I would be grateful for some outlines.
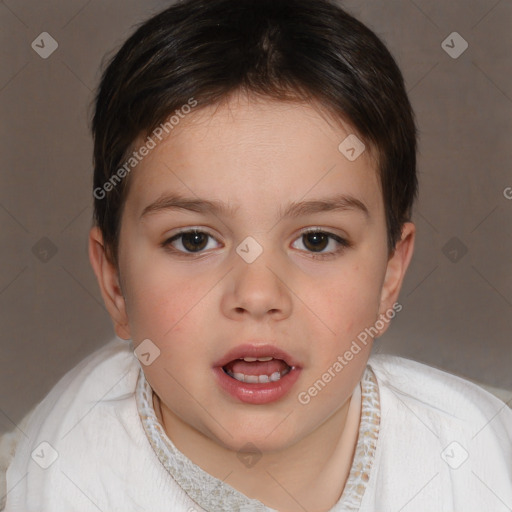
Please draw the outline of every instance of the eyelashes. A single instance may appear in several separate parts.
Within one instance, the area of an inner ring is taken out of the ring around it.
[[[352,244],[347,240],[335,234],[319,228],[312,228],[302,232],[299,237],[295,239],[294,244],[299,240],[305,248],[305,250],[300,249],[314,259],[329,259],[337,256],[348,248],[352,247]],[[194,228],[192,229],[183,230],[164,241],[161,246],[172,254],[181,257],[187,258],[200,257],[205,254],[205,249],[211,249],[208,243],[209,239],[216,240],[215,237],[206,231]],[[334,245],[334,249],[329,252],[323,252],[327,247]],[[174,245],[176,241],[183,248],[178,248]]]

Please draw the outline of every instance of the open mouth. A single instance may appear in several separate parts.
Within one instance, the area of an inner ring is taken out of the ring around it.
[[[285,351],[271,344],[261,344],[247,343],[235,347],[214,363],[212,369],[218,384],[224,393],[228,394],[237,401],[257,405],[262,405],[277,401],[287,396],[299,378],[303,366],[300,360],[296,359]]]
[[[252,384],[277,382],[295,368],[287,364],[286,361],[269,356],[263,357],[246,357],[232,360],[222,367],[223,371],[232,378],[240,382]]]

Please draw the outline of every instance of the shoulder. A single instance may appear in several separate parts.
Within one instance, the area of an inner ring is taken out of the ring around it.
[[[11,433],[3,440],[4,462],[4,484],[9,489],[19,482],[7,496],[16,504],[32,495],[43,496],[43,490],[50,487],[56,475],[65,467],[70,469],[86,463],[86,454],[93,449],[94,442],[106,445],[112,444],[110,437],[120,436],[119,429],[113,426],[117,424],[131,428],[135,406],[133,397],[140,366],[128,342],[115,338],[86,357],[59,379],[46,396],[25,417],[16,431]],[[41,472],[34,463],[46,470]]]
[[[137,383],[143,369],[132,349],[133,343],[115,339],[87,357],[63,376],[31,414],[24,426],[22,435],[6,474],[7,494],[6,512],[30,511],[47,512],[88,512],[114,509],[129,512],[143,510],[166,510],[169,506],[176,511],[191,510],[194,503],[175,482],[154,451],[143,428],[137,405]]]
[[[132,352],[130,343],[114,338],[86,357],[63,376],[59,380],[45,397],[31,412],[25,422],[26,426],[24,437],[35,438],[38,432],[44,431],[45,435],[50,438],[57,434],[57,429],[61,435],[66,428],[71,428],[73,423],[100,401],[118,398],[133,391],[140,367]]]
[[[132,379],[138,372],[139,367],[130,348],[130,343],[114,338],[86,357],[59,379],[42,401],[34,408],[29,417],[27,427],[29,431],[50,424],[46,420],[52,418],[51,413],[58,412],[59,420],[62,421],[78,412],[80,408],[85,407],[90,403],[108,397],[109,390],[118,395],[121,390],[126,391],[134,386],[134,382],[128,382],[124,378],[131,375]]]
[[[377,354],[370,356],[368,363],[377,378],[380,406],[380,424],[372,471],[362,510],[367,511],[378,509],[384,512],[390,512],[404,508],[404,489],[413,496],[416,491],[414,507],[417,512],[459,510],[478,510],[482,512],[494,512],[504,510],[503,503],[512,503],[512,410],[502,401],[476,384],[440,369],[397,356]],[[398,488],[389,485],[389,481],[399,481],[403,484]]]
[[[408,407],[414,411],[421,411],[425,419],[435,428],[439,429],[441,425],[446,424],[466,430],[468,435],[474,436],[482,426],[486,424],[486,430],[491,431],[512,446],[512,410],[501,400],[473,382],[443,370],[412,360],[397,356],[384,354],[376,354],[371,356],[368,362],[377,377],[380,392],[384,394],[389,405],[392,401],[396,407]]]

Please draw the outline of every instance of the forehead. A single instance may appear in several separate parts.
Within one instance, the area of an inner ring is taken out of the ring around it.
[[[304,198],[311,198],[337,192],[365,198],[368,209],[382,210],[382,200],[376,164],[368,148],[354,161],[350,161],[339,149],[341,143],[349,136],[354,137],[356,133],[350,125],[331,116],[316,105],[237,96],[221,104],[205,107],[183,116],[167,137],[157,145],[132,171],[126,207],[140,214],[146,205],[163,194],[176,191],[191,196],[229,201],[233,204],[251,207],[272,207]]]

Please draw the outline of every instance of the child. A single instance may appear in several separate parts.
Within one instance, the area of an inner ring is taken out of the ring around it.
[[[466,380],[410,360],[371,353],[373,339],[383,334],[402,307],[397,298],[413,252],[415,232],[410,213],[417,193],[415,124],[400,72],[388,51],[373,33],[329,0],[183,0],[146,22],[128,40],[108,66],[100,84],[93,123],[95,223],[90,233],[90,259],[118,337],[67,373],[21,425],[23,433],[6,474],[7,512],[320,511],[503,511],[512,509],[512,412],[502,401]]]

